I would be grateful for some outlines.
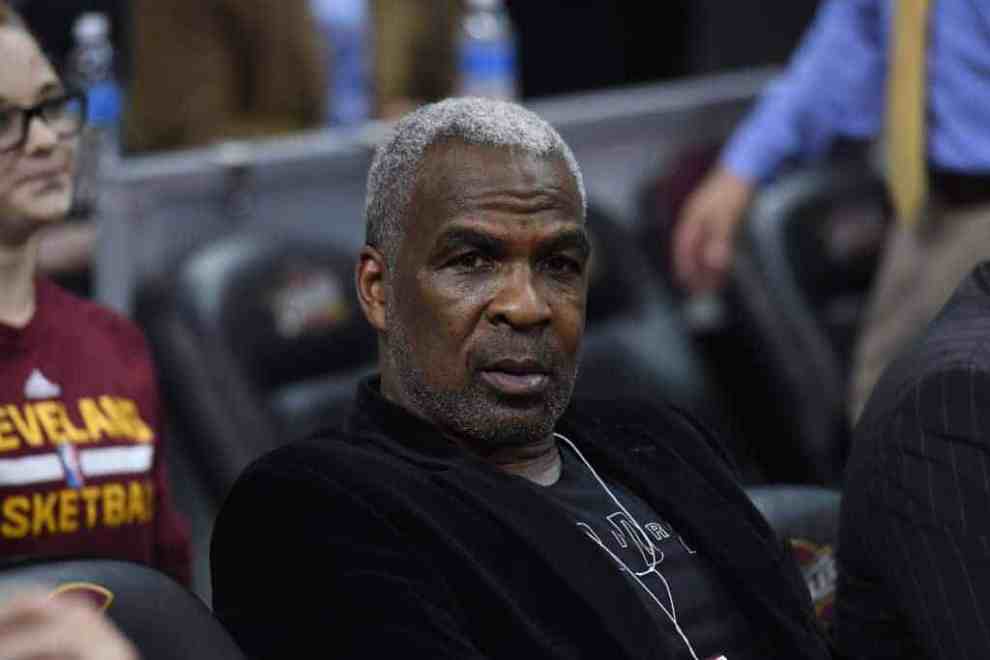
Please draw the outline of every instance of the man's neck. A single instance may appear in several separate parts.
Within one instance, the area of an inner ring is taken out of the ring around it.
[[[31,320],[35,311],[35,296],[34,273],[37,250],[37,240],[32,240],[28,244],[14,247],[0,246],[0,323],[16,327],[23,327]]]
[[[553,485],[560,478],[562,462],[555,437],[552,433],[542,440],[525,445],[504,447],[488,453],[479,452],[476,445],[447,432],[443,433],[452,442],[471,451],[503,472],[522,477],[543,486]],[[411,406],[404,403],[397,387],[383,375],[380,391],[382,395],[393,403],[424,419],[428,418],[419,413]]]
[[[555,438],[552,434],[545,441],[532,445],[500,451],[485,457],[491,463],[504,472],[522,477],[542,486],[550,486],[557,482],[560,477],[562,466],[561,456]]]

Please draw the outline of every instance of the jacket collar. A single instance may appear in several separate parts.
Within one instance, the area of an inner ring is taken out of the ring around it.
[[[359,436],[384,436],[409,452],[405,457],[417,463],[427,463],[435,467],[449,466],[467,456],[467,452],[441,433],[436,426],[384,397],[380,392],[380,376],[373,376],[360,382],[357,387],[356,404],[348,421],[347,430]]]

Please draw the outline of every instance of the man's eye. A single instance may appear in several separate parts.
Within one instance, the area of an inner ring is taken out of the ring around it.
[[[448,266],[465,271],[474,271],[486,269],[492,264],[491,260],[482,254],[477,252],[470,252],[457,257],[448,262]]]
[[[544,261],[544,268],[550,272],[555,274],[568,275],[580,275],[583,271],[583,264],[577,260],[566,256],[559,255],[550,257]]]

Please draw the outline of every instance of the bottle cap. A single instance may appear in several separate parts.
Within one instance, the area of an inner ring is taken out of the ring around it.
[[[97,12],[86,12],[79,16],[74,24],[73,31],[74,36],[77,42],[84,43],[90,43],[108,38],[110,28],[109,21],[105,14]]]

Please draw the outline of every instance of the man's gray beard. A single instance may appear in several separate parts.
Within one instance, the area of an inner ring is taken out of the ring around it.
[[[435,390],[429,386],[422,370],[414,361],[415,352],[405,333],[403,325],[392,318],[388,322],[389,332],[385,348],[387,357],[398,376],[403,392],[413,406],[414,412],[441,428],[446,433],[471,440],[474,447],[494,450],[501,447],[526,445],[543,440],[551,434],[557,421],[568,405],[573,389],[576,372],[567,377],[557,372],[553,375],[550,389],[546,397],[542,415],[527,415],[509,425],[502,415],[508,407],[496,405],[484,385],[472,380],[465,389],[454,391]]]

